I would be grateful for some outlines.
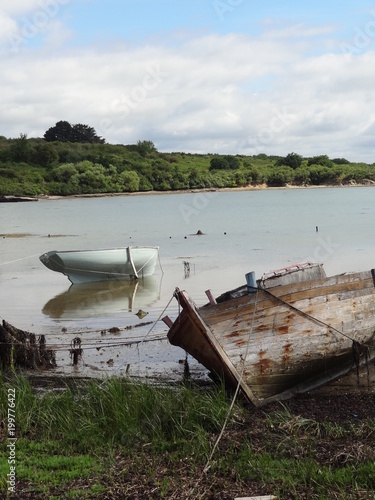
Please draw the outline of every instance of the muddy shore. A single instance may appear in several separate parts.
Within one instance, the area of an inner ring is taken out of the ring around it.
[[[64,196],[44,195],[37,196],[36,199],[49,200],[76,198],[88,198],[111,197],[137,196],[152,195],[188,194],[211,193],[224,192],[247,191],[278,190],[292,190],[296,189],[301,190],[305,189],[338,188],[369,187],[375,185],[375,181],[369,181],[365,183],[356,183],[329,185],[307,185],[309,186],[288,185],[280,187],[270,187],[265,184],[255,185],[257,186],[250,185],[242,187],[228,188],[213,188],[191,189],[177,190],[155,191],[142,191],[132,192],[110,193],[77,194]]]

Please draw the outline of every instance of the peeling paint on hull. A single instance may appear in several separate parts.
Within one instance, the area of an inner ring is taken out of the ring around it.
[[[183,348],[209,370],[227,381],[230,385],[235,386],[239,383],[242,391],[254,405],[259,406],[275,400],[287,399],[298,393],[305,392],[326,384],[342,376],[360,365],[368,363],[375,358],[375,293],[373,271],[360,272],[329,277],[318,273],[318,278],[303,280],[297,272],[295,283],[287,272],[284,285],[278,274],[274,287],[271,280],[259,280],[256,291],[252,293],[237,288],[235,295],[228,292],[219,298],[217,303],[209,304],[198,308],[186,292],[176,289],[175,296],[182,307],[182,311],[169,330],[168,337],[170,342]]]

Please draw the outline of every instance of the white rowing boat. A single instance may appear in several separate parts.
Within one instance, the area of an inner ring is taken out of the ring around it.
[[[50,251],[40,256],[40,260],[48,269],[65,274],[73,284],[87,283],[100,281],[123,280],[132,280],[152,275],[155,269],[158,256],[159,247],[152,247],[128,246],[130,247],[108,249],[67,251]]]

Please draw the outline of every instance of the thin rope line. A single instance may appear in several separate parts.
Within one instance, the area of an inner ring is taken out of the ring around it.
[[[36,254],[18,259],[13,260],[8,262],[0,263],[0,266],[2,266],[10,264],[17,262],[18,262],[32,258],[34,258],[40,255],[41,254]]]
[[[99,342],[95,344],[92,343],[86,344],[82,341],[82,349],[87,350],[99,350],[108,348],[119,347],[129,347],[135,345],[139,345],[146,342],[159,342],[167,339],[167,336],[163,335],[158,336],[160,337],[155,337],[148,339],[124,341],[125,342],[111,342],[102,344]],[[69,351],[71,348],[71,344],[49,344],[45,344],[46,349],[60,352]],[[27,341],[25,343],[21,342],[14,343],[6,342],[0,342],[0,346],[22,346],[26,347],[39,345],[37,340],[34,344],[33,342]]]
[[[296,312],[301,315],[312,321],[322,325],[339,334],[345,337],[349,340],[353,342],[356,340],[343,332],[323,321],[307,313],[278,297],[270,292],[269,290],[265,289],[260,289],[264,292],[269,295]],[[367,345],[365,344],[359,343],[362,345]]]
[[[245,355],[243,359],[242,368],[241,372],[233,398],[225,419],[222,429],[217,439],[205,466],[202,473],[206,473],[210,467],[210,463],[215,452],[224,433],[227,424],[232,411],[240,389],[244,375],[246,362],[249,349],[250,339],[253,329],[255,318],[255,314],[257,309],[258,297],[258,289],[256,292],[256,296],[252,318],[250,331],[248,337],[248,341],[246,347]]]
[[[144,342],[149,341],[147,338],[156,325],[160,320],[162,316],[165,312],[169,306],[174,297],[173,294],[168,303],[152,326],[147,333],[140,342],[136,343],[139,351],[139,348]],[[115,376],[118,371],[122,369],[125,365],[124,361],[111,375],[111,376]],[[107,382],[103,381],[99,386],[100,387]],[[139,366],[140,362],[138,362]]]
[[[136,270],[138,275],[148,263],[153,259],[155,255],[151,255],[150,257],[144,264],[140,269]],[[159,252],[157,252],[158,257],[159,256]]]
[[[210,463],[216,450],[223,435],[228,422],[236,400],[237,398],[242,381],[245,368],[245,365],[249,347],[251,333],[252,333],[255,316],[255,312],[257,307],[258,297],[258,289],[256,295],[255,305],[252,317],[251,326],[250,332],[248,338],[245,355],[243,361],[241,373],[237,385],[231,404],[229,408],[224,422],[220,433],[213,447],[205,465],[199,478],[195,486],[191,489],[189,493],[189,497],[193,495],[202,480],[204,474],[206,474],[210,468]],[[234,318],[235,320],[238,317],[239,311]]]

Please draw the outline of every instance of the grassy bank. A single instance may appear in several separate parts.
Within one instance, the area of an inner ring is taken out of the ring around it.
[[[6,427],[10,397],[15,394],[15,420],[17,440],[15,446],[16,495],[9,498],[200,498],[204,499],[273,494],[280,498],[336,499],[372,498],[375,487],[375,444],[374,398],[327,402],[322,396],[312,406],[309,398],[256,410],[242,401],[235,403],[224,433],[210,460],[210,456],[228,414],[231,402],[222,387],[205,389],[185,386],[165,388],[133,383],[123,379],[113,379],[101,385],[97,382],[74,383],[58,391],[37,391],[21,376],[1,380],[1,419],[4,425],[0,453],[0,489],[6,499],[7,493],[7,476],[10,466],[9,435]]]

